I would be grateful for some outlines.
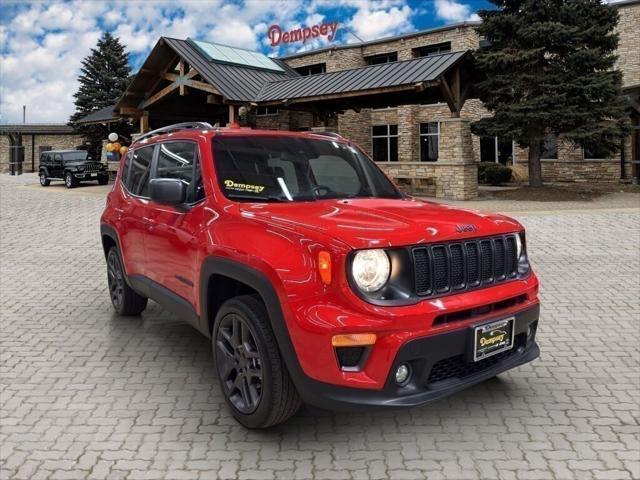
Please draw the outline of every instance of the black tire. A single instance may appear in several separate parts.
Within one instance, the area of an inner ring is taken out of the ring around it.
[[[136,316],[143,312],[147,305],[148,299],[135,292],[127,283],[119,252],[116,247],[112,247],[109,251],[107,257],[107,276],[109,293],[113,306],[117,313],[123,316]]]
[[[109,180],[109,176],[107,175],[103,176],[98,176],[98,181],[99,185],[104,185],[108,184]]]
[[[257,295],[244,295],[230,299],[223,304],[217,313],[212,334],[212,347],[216,370],[223,395],[236,420],[244,426],[251,429],[264,429],[284,422],[296,413],[301,405],[301,401],[280,354],[264,304]]]
[[[69,189],[74,188],[78,185],[78,181],[72,173],[68,171],[68,172],[65,173],[65,179],[64,177],[65,182],[65,186]]]
[[[46,173],[43,171],[42,170],[39,174],[39,178],[41,186],[46,187],[50,185],[50,179],[46,177]]]

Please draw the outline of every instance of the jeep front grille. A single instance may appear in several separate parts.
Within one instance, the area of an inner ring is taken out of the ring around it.
[[[100,169],[100,165],[98,164],[85,164],[84,172],[87,173],[94,173],[99,171]]]
[[[433,296],[467,290],[498,283],[515,278],[517,274],[516,241],[515,234],[466,241],[462,242],[415,247],[412,251],[414,265],[415,287],[416,294],[422,296]]]

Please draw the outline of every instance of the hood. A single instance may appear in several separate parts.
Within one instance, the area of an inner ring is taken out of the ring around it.
[[[347,200],[322,200],[313,202],[242,204],[240,208],[243,216],[307,232],[320,232],[340,240],[354,249],[409,245],[439,242],[468,238],[475,238],[518,231],[523,228],[517,221],[499,214],[484,214],[476,211],[413,199],[349,199]]]

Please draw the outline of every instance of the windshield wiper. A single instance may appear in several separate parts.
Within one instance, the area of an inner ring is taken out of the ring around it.
[[[267,202],[271,201],[276,202],[290,202],[287,199],[279,196],[273,195],[264,196],[264,195],[239,194],[235,193],[231,193],[227,194],[227,198],[234,199],[253,200],[259,202]]]

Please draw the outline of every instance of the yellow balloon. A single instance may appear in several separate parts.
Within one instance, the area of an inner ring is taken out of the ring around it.
[[[122,146],[119,151],[119,152],[121,155],[125,155],[127,153],[128,149],[126,146]]]
[[[113,144],[111,143],[107,143],[106,146],[106,150],[109,152],[115,151],[113,150],[115,149]]]

